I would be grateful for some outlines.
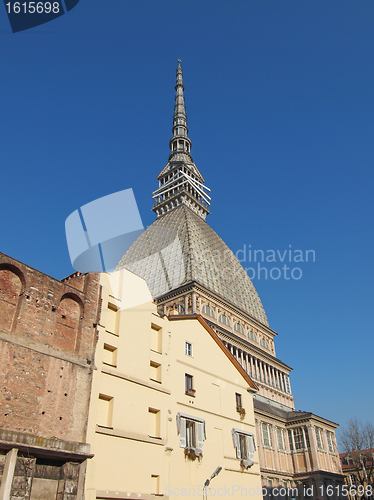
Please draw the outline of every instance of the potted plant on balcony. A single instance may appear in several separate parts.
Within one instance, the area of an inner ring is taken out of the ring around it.
[[[184,453],[186,457],[187,458],[191,460],[195,460],[197,457],[193,448],[185,448]]]
[[[201,461],[203,457],[203,453],[199,450],[195,450],[194,448],[188,448],[188,447],[184,449],[184,453],[186,458],[193,461],[197,459],[196,458],[200,461],[199,462]]]
[[[246,412],[244,408],[239,406],[237,407],[237,411],[239,414],[241,419],[244,419],[246,414]]]

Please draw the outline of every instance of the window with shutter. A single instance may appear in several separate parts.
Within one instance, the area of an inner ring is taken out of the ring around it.
[[[185,449],[193,451],[195,456],[197,457],[201,456],[203,449],[203,442],[206,438],[205,427],[205,420],[195,417],[179,413],[177,415],[177,430],[180,436],[180,447]]]
[[[248,468],[252,466],[254,462],[254,452],[256,449],[254,435],[238,429],[232,429],[232,434],[233,442],[236,452],[237,458],[241,460],[241,465],[246,468]]]

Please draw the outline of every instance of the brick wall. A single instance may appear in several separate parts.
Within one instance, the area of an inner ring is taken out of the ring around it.
[[[61,282],[0,253],[0,428],[31,433],[38,436],[59,438],[72,441],[84,442],[85,438],[96,337],[96,328],[100,298],[99,276],[95,274],[77,275],[71,279]]]

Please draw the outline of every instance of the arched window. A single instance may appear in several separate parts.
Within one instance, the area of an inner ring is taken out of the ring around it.
[[[203,313],[213,318],[215,318],[215,315],[213,309],[208,305],[203,305],[202,309],[202,313]]]
[[[257,338],[255,333],[253,331],[249,330],[248,333],[248,338],[256,342],[257,342]]]
[[[15,320],[17,309],[21,294],[24,288],[24,279],[23,275],[19,269],[13,266],[3,265],[0,268],[0,317],[3,321],[1,326],[4,331],[9,332],[12,330],[14,320]]]
[[[235,323],[234,326],[234,330],[239,333],[244,334],[244,330],[241,324],[239,323]]]
[[[260,345],[265,348],[267,349],[269,348],[268,343],[265,338],[261,338],[260,341]]]
[[[230,322],[228,318],[223,314],[222,313],[219,317],[219,321],[223,324],[227,325],[225,326],[230,326]]]
[[[83,307],[79,298],[71,294],[67,294],[62,297],[57,310],[57,326],[54,339],[55,345],[58,349],[62,347],[67,351],[73,352],[76,346],[76,343],[78,339],[78,332],[80,320],[83,311]]]

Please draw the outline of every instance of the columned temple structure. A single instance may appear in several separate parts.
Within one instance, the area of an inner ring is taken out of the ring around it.
[[[177,69],[176,90],[172,136],[169,143],[170,151],[168,162],[158,176],[159,186],[153,195],[156,220],[133,244],[118,264],[117,270],[125,268],[144,278],[157,304],[159,315],[201,315],[256,384],[259,390],[254,396],[258,446],[263,485],[270,490],[275,487],[299,487],[300,498],[326,498],[326,485],[334,485],[336,493],[343,482],[335,436],[337,424],[308,412],[296,411],[289,378],[291,368],[276,356],[275,347],[276,332],[270,328],[263,306],[252,282],[234,254],[206,222],[211,199],[203,177],[192,158],[185,106],[182,69],[179,61]]]

